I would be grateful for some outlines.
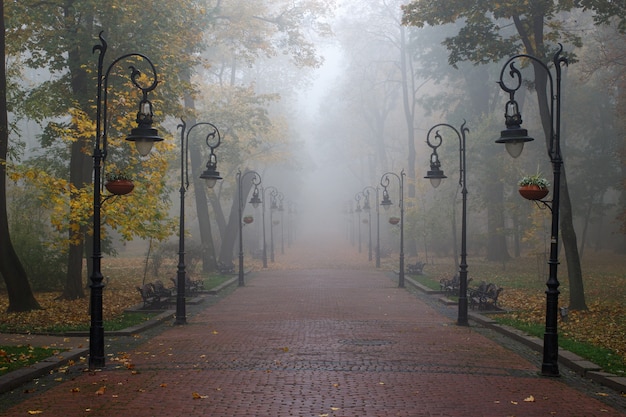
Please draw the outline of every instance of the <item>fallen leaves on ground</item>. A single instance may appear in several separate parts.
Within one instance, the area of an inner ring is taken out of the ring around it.
[[[595,253],[583,260],[583,275],[588,311],[569,311],[569,319],[566,323],[559,319],[559,333],[570,338],[608,348],[621,355],[621,360],[626,360],[626,304],[623,299],[626,292],[626,257],[613,254]],[[499,299],[501,306],[512,311],[515,318],[531,323],[543,324],[545,320],[545,282],[548,274],[543,258],[539,261],[532,257],[511,259],[505,264],[485,261],[470,254],[468,259],[469,267],[470,287],[475,287],[482,281],[493,282],[505,288]],[[269,269],[305,269],[309,268],[373,269],[374,263],[368,260],[368,247],[364,242],[361,254],[355,246],[341,246],[332,242],[318,247],[308,247],[301,245],[286,247],[284,255],[277,251],[274,262],[269,263]],[[107,283],[103,296],[103,313],[105,321],[118,316],[126,309],[142,301],[135,287],[143,282],[145,258],[107,258],[103,270]],[[0,324],[7,326],[25,326],[33,332],[41,331],[51,323],[80,324],[89,325],[89,297],[77,300],[59,300],[60,292],[38,293],[34,294],[43,309],[25,313],[7,313],[0,316]],[[458,272],[458,265],[453,258],[407,258],[406,262],[425,261],[424,273],[436,282],[443,278],[449,278]],[[564,307],[569,304],[569,294],[566,265],[564,261],[559,268],[560,289],[559,304]],[[382,258],[381,271],[398,270],[397,252]],[[245,269],[262,270],[262,261],[245,256]],[[4,292],[0,297],[0,312],[8,307],[8,300]],[[168,284],[167,272],[160,277],[148,277],[147,282],[159,279]],[[165,269],[174,273],[175,265]],[[288,347],[283,347],[283,352],[288,352]]]

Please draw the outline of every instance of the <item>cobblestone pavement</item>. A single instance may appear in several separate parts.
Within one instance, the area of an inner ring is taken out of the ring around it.
[[[126,352],[112,340],[107,348],[110,355],[106,369],[98,372],[81,372],[81,365],[75,365],[67,372],[37,381],[16,393],[10,405],[0,402],[2,416],[26,416],[30,414],[65,417],[84,416],[230,416],[271,417],[294,416],[320,417],[329,416],[503,416],[626,416],[623,396],[564,372],[562,379],[537,376],[539,360],[514,343],[500,340],[477,326],[459,327],[444,309],[407,290],[397,288],[397,283],[382,271],[369,270],[308,269],[259,271],[247,278],[246,285],[191,315],[186,326],[167,326],[126,346]]]

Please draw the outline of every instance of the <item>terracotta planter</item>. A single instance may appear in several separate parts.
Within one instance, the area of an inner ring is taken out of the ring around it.
[[[400,218],[396,217],[390,217],[389,219],[389,223],[393,225],[397,225],[400,221]]]
[[[246,216],[243,218],[243,222],[246,224],[251,224],[253,221],[253,217],[251,216]]]
[[[134,185],[132,181],[128,180],[115,180],[111,181],[107,181],[105,184],[105,188],[111,193],[115,195],[124,195],[130,193],[134,189]]]
[[[529,185],[525,186],[520,186],[519,191],[520,195],[524,198],[530,200],[540,200],[547,196],[550,191],[546,188],[540,188],[536,185]]]

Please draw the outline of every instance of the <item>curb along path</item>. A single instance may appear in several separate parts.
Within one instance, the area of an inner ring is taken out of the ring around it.
[[[33,412],[46,416],[257,416],[270,417],[293,416],[595,416],[626,416],[623,409],[612,408],[591,393],[576,389],[561,378],[545,378],[537,375],[537,365],[472,328],[456,326],[453,320],[405,290],[380,271],[313,269],[259,272],[228,296],[189,319],[188,325],[172,327],[110,360],[107,368],[99,372],[78,374],[41,393],[35,393],[26,400],[3,412],[3,416],[23,416]]]

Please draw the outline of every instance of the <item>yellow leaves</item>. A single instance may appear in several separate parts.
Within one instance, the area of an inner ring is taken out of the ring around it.
[[[524,399],[524,402],[535,402],[535,400],[534,396],[530,395],[530,396]]]
[[[41,414],[44,412],[40,410],[29,410],[28,413],[30,415],[36,415]]]
[[[104,395],[106,391],[106,386],[103,386],[99,388],[95,393],[97,395]]]
[[[192,393],[192,397],[194,400],[201,399],[205,399],[209,397],[206,395],[202,395],[196,392],[194,392]]]

